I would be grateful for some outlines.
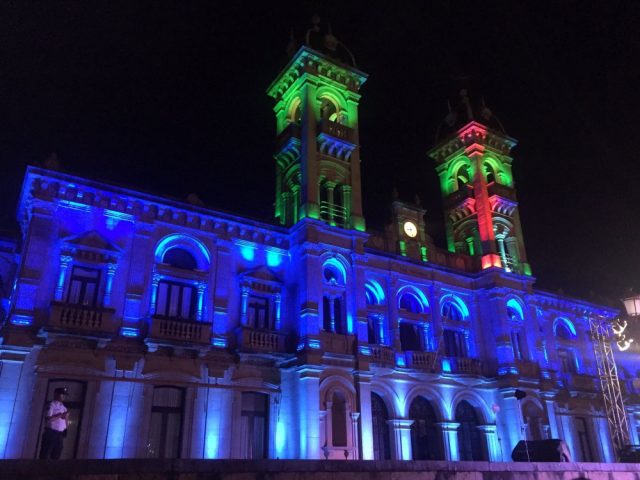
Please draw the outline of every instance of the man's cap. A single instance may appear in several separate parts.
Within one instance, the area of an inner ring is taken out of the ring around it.
[[[54,390],[54,395],[64,394],[67,395],[68,393],[68,389],[65,387],[59,387]]]

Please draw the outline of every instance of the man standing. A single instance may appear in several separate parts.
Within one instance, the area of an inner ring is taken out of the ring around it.
[[[68,414],[68,410],[63,404],[68,392],[66,388],[56,388],[54,391],[54,400],[49,403],[45,411],[45,427],[42,439],[39,459],[59,459],[63,448],[63,439],[67,428]]]

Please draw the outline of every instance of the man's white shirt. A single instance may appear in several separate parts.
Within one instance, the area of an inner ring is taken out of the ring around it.
[[[49,405],[45,414],[45,417],[51,417],[58,414],[68,412],[67,408],[63,404],[63,403],[57,400],[53,400]],[[46,427],[60,432],[64,431],[67,427],[67,420],[61,417],[57,417],[46,421]]]

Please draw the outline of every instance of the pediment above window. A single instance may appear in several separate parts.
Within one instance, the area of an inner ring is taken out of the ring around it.
[[[280,292],[282,288],[282,283],[279,278],[275,276],[271,270],[266,267],[262,266],[257,269],[245,272],[241,277],[241,285],[251,288],[253,290],[259,290],[274,293]]]
[[[99,262],[115,262],[121,253],[121,249],[115,245],[95,230],[92,230],[73,237],[69,237],[63,240],[62,245],[62,250],[63,254],[90,261]]]

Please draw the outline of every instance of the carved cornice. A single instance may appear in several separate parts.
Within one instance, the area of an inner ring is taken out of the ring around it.
[[[60,206],[79,210],[94,211],[99,208],[105,216],[138,223],[163,223],[208,233],[223,239],[240,239],[284,249],[288,249],[288,238],[284,228],[249,220],[197,206],[182,203],[94,181],[32,167],[27,170],[27,177],[25,184],[29,186],[23,193],[24,197],[21,201],[21,216],[28,218],[34,205],[43,205]]]

